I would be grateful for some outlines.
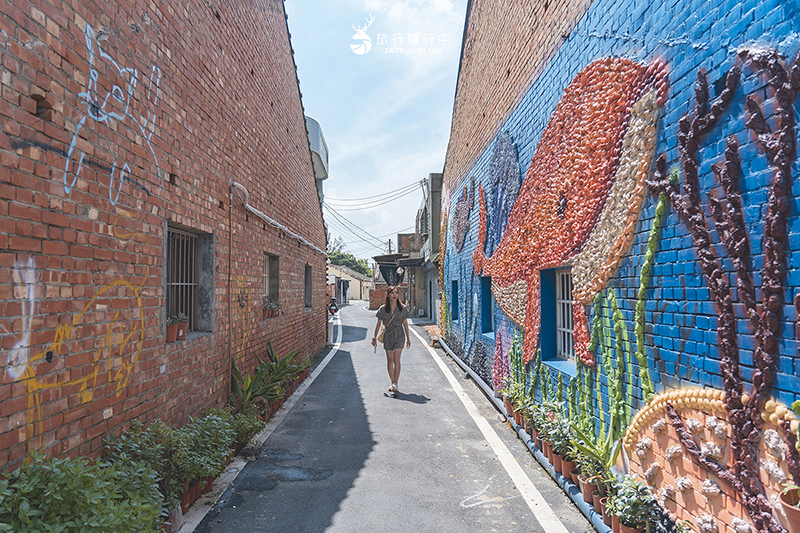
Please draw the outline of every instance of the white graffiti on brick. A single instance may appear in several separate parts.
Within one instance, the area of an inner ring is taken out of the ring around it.
[[[88,146],[88,142],[80,137],[88,118],[114,129],[118,123],[127,126],[141,136],[141,142],[145,143],[155,165],[158,180],[161,174],[159,163],[151,142],[155,121],[155,111],[158,101],[161,70],[153,64],[150,71],[149,83],[143,104],[145,108],[144,112],[135,112],[133,104],[136,100],[139,72],[133,68],[123,68],[108,54],[104,51],[93,28],[86,23],[85,34],[86,45],[89,52],[89,70],[87,80],[87,90],[77,95],[86,102],[86,114],[79,121],[68,150],[63,177],[65,192],[70,194],[83,170]],[[131,164],[117,155],[109,172],[108,197],[112,204],[116,204],[119,199],[123,182],[128,181],[143,189],[132,177]],[[100,71],[106,76],[114,76],[116,80],[100,76]],[[139,141],[135,138],[130,140],[135,143]]]
[[[14,288],[15,297],[21,301],[22,319],[22,332],[19,340],[9,352],[7,363],[7,373],[14,381],[24,373],[28,365],[31,333],[31,325],[35,302],[34,290],[37,279],[33,259],[29,258],[27,263],[16,262],[13,270]]]

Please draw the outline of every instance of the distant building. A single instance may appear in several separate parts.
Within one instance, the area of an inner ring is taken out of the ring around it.
[[[328,267],[328,276],[329,294],[335,297],[338,304],[346,304],[353,300],[369,300],[370,286],[372,282],[372,277],[360,273],[346,266],[329,264]]]

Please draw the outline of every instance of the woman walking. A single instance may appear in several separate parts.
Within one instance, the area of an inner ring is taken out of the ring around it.
[[[399,392],[398,384],[401,367],[400,359],[404,343],[406,348],[410,348],[410,338],[407,319],[409,315],[408,310],[399,299],[399,291],[397,286],[389,286],[384,305],[376,313],[377,321],[372,340],[372,345],[377,346],[377,337],[382,323],[384,327],[383,343],[387,358],[387,368],[391,384],[388,390],[393,393]]]

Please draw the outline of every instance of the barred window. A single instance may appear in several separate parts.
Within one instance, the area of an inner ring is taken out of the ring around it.
[[[573,335],[573,307],[572,292],[573,288],[571,270],[559,270],[555,272],[556,278],[556,309],[557,357],[571,361],[575,361],[575,353]]]
[[[166,314],[181,313],[189,317],[188,332],[205,331],[213,331],[213,320],[214,254],[213,235],[193,232],[183,228],[168,226],[165,263],[166,293]]]
[[[268,297],[275,301],[279,301],[279,257],[265,252],[264,255],[263,278],[263,296]]]
[[[304,300],[305,308],[309,310],[312,306],[312,268],[309,264],[305,266]]]

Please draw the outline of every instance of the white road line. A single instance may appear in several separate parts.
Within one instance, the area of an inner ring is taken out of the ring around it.
[[[443,373],[488,443],[491,447],[540,524],[549,533],[568,533],[567,530],[505,445],[485,418],[481,416],[472,400],[435,350],[434,351],[416,330],[410,328],[413,333],[426,348]]]

